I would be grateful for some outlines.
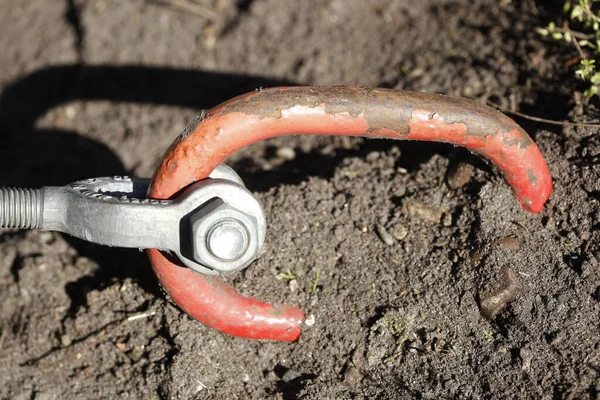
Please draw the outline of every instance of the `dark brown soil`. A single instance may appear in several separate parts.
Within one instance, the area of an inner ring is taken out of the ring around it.
[[[183,314],[163,296],[143,252],[100,247],[57,234],[5,230],[0,233],[0,398],[22,399],[155,398],[167,399],[276,398],[600,398],[600,137],[597,129],[561,128],[518,120],[541,147],[555,179],[555,190],[545,211],[535,216],[523,211],[500,176],[480,159],[450,146],[377,140],[287,137],[256,144],[234,155],[229,162],[263,202],[269,223],[266,250],[258,261],[230,281],[243,293],[274,302],[298,303],[315,321],[295,344],[266,343],[233,338],[208,329]],[[4,0],[0,14],[0,184],[26,186],[62,185],[80,178],[118,174],[150,177],[167,146],[199,111],[254,88],[288,84],[350,84],[408,89],[492,100],[541,117],[568,119],[579,87],[566,63],[575,53],[568,48],[541,40],[534,32],[559,10],[561,1],[475,0],[368,1],[356,0],[270,0],[201,2],[217,13],[212,21],[140,0]],[[493,295],[511,300],[503,309],[494,306]],[[154,314],[130,322],[125,318],[141,313]],[[296,278],[294,283],[279,274],[290,271]]]

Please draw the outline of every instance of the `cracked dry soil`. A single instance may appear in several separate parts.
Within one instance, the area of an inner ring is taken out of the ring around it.
[[[23,399],[93,398],[204,399],[239,398],[567,398],[598,399],[600,391],[600,206],[600,138],[596,129],[561,128],[517,120],[537,141],[550,166],[556,187],[544,212],[534,216],[523,211],[497,172],[467,152],[444,145],[373,140],[307,137],[278,138],[248,147],[228,160],[263,203],[269,223],[265,253],[248,270],[227,279],[242,292],[273,302],[299,303],[313,321],[296,344],[262,343],[228,337],[197,324],[164,298],[143,252],[94,246],[59,234],[5,230],[0,233],[0,398]],[[235,95],[261,87],[291,84],[347,84],[398,88],[493,100],[545,118],[568,119],[574,91],[580,89],[566,66],[570,50],[542,41],[533,31],[559,10],[559,2],[525,0],[323,1],[205,1],[209,19],[140,0],[72,0],[66,1],[3,0],[0,16],[0,184],[19,186],[63,185],[80,178],[118,174],[150,177],[165,149],[197,113]]]

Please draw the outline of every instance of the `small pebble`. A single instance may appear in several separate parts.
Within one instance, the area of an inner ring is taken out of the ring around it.
[[[520,244],[519,240],[515,237],[511,236],[507,236],[507,237],[502,238],[497,241],[498,244],[503,247],[510,250],[517,250],[520,248]]]
[[[379,152],[375,151],[371,151],[373,152],[368,153],[366,157],[366,161],[368,162],[372,162],[376,161],[379,157]]]
[[[49,232],[40,232],[39,235],[39,240],[41,244],[46,245],[52,244],[55,240],[55,237],[53,233]]]
[[[443,211],[437,208],[429,206],[419,202],[415,201],[407,201],[404,205],[405,208],[411,216],[415,216],[427,221],[435,223],[439,223],[442,217]]]
[[[279,378],[275,372],[274,371],[270,371],[264,376],[266,380],[271,382],[275,382],[279,380]]]
[[[393,237],[399,241],[400,241],[406,238],[409,232],[407,228],[403,225],[401,224],[397,224],[394,228],[392,235],[395,236]]]
[[[347,201],[346,195],[342,193],[338,193],[334,198],[333,200],[337,208],[345,208],[348,206]]]
[[[65,109],[65,113],[68,119],[74,119],[77,113],[76,109],[72,106],[69,106]]]
[[[345,136],[342,136],[341,140],[342,142],[342,148],[345,150],[351,150],[353,147],[352,142],[349,137]]]
[[[470,262],[472,268],[476,267],[483,258],[483,253],[480,251],[475,251],[471,253],[470,258]]]
[[[320,154],[325,155],[329,155],[333,153],[335,149],[335,145],[331,144],[324,147],[320,152]],[[306,153],[307,152],[310,152],[311,149],[307,149]]]
[[[397,187],[396,188],[393,193],[395,195],[393,196],[402,197],[406,194],[406,187],[405,185],[401,185]]]
[[[347,370],[344,375],[343,380],[344,385],[348,386],[349,387],[353,387],[360,383],[364,377],[364,376],[359,370],[359,369],[353,366],[349,366]]]
[[[290,147],[281,147],[277,149],[276,154],[279,157],[289,161],[294,160],[296,157],[296,153],[294,149]]]
[[[500,285],[498,289],[491,294],[481,297],[480,306],[481,314],[488,319],[492,319],[510,302],[516,298],[521,289],[521,285],[518,281],[516,272],[512,269],[508,267],[503,267],[500,272]]]
[[[394,239],[386,230],[382,225],[378,224],[375,227],[375,228],[379,237],[383,242],[389,246],[392,246],[394,243]]]
[[[299,372],[292,369],[288,369],[283,375],[281,379],[282,381],[286,382],[290,382],[302,376],[302,373]]]
[[[71,345],[72,344],[72,340],[70,336],[67,334],[65,334],[60,337],[61,343],[63,347],[67,347]]]
[[[210,49],[214,48],[217,43],[217,38],[214,36],[207,36],[204,41],[204,46],[205,44],[206,48]]]
[[[452,215],[449,213],[445,212],[442,217],[442,224],[444,227],[448,227],[452,226]]]
[[[315,324],[316,320],[315,316],[312,314],[310,314],[304,321],[307,326],[313,326]]]
[[[292,293],[294,293],[298,290],[299,286],[299,285],[296,279],[291,279],[289,283],[289,288]]]
[[[472,165],[464,163],[459,163],[448,170],[446,179],[449,188],[453,190],[459,189],[464,186],[471,181],[474,169]]]
[[[132,361],[136,362],[140,360],[144,355],[145,351],[143,346],[136,346],[131,352],[129,355]]]

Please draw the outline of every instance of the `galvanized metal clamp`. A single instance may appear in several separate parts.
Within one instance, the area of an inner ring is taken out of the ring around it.
[[[264,213],[258,201],[244,186],[240,177],[227,165],[219,165],[209,177],[190,186],[174,199],[168,200],[145,199],[150,180],[124,177],[94,178],[76,182],[62,187],[44,187],[40,189],[0,188],[0,227],[35,229],[62,232],[87,241],[108,246],[131,248],[154,248],[173,253],[189,268],[206,275],[229,273],[247,267],[258,255],[265,239],[266,225]]]

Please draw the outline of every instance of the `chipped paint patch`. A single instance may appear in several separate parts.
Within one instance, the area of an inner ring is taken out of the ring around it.
[[[538,181],[534,171],[530,168],[528,168],[527,173],[529,181],[534,185],[536,185]]]
[[[196,129],[198,125],[202,122],[203,122],[207,115],[207,114],[206,110],[202,110],[200,114],[193,119],[184,129],[182,133],[180,134],[178,139],[180,140],[184,140],[188,138]]]

